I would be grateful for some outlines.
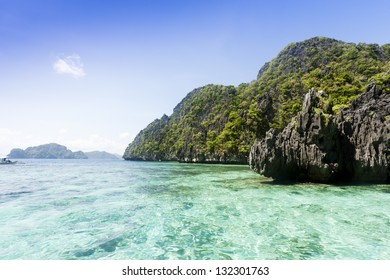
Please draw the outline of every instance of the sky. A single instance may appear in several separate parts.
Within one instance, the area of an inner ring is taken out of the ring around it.
[[[7,155],[12,148],[24,148],[53,142],[64,145],[73,151],[84,151],[103,150],[121,155],[140,130],[164,114],[170,115],[174,107],[193,89],[208,84],[236,85],[254,80],[261,66],[275,57],[287,44],[318,36],[325,36],[348,42],[390,44],[390,2],[386,0],[352,1],[332,0],[326,1],[200,0],[193,1],[161,0],[127,0],[93,1],[59,0],[0,0],[0,103],[2,112],[0,116],[0,155]]]

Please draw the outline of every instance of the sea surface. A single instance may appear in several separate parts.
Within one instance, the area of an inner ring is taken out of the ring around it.
[[[131,259],[217,259],[273,259],[390,259],[390,185],[336,186],[313,184],[277,184],[249,170],[248,166],[186,164],[149,162],[132,162],[117,160],[23,160],[24,164],[0,165],[0,259]]]

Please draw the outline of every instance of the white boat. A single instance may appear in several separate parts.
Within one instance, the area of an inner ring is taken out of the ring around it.
[[[18,162],[16,161],[12,161],[5,157],[1,157],[3,158],[0,158],[0,164],[14,164]]]

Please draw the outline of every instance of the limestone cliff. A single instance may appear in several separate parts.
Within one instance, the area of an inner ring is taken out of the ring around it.
[[[349,108],[342,109],[337,115],[324,112],[321,105],[322,99],[322,92],[316,92],[313,88],[305,95],[302,111],[278,134],[273,128],[267,132],[265,138],[256,140],[250,151],[250,165],[253,170],[265,176],[280,180],[288,180],[326,182],[390,182],[390,85],[385,84],[383,89],[379,85],[371,83],[367,86],[366,90],[350,103]]]
[[[320,102],[324,109],[323,120],[318,119],[317,122],[323,121],[327,126],[323,129],[334,129],[331,125],[338,111],[363,91],[371,81],[376,80],[378,85],[390,79],[388,73],[382,80],[381,75],[390,69],[390,45],[367,44],[363,43],[356,44],[323,37],[315,37],[304,41],[289,44],[273,59],[260,68],[256,80],[236,86],[208,85],[194,89],[184,97],[175,108],[172,114],[152,122],[136,136],[133,142],[129,144],[123,156],[127,160],[175,160],[185,162],[224,163],[238,163],[247,164],[251,147],[256,139],[263,139],[271,127],[275,134],[284,130],[292,118],[302,110],[302,104],[306,93],[312,88],[325,93]],[[328,164],[327,168],[336,168]]]

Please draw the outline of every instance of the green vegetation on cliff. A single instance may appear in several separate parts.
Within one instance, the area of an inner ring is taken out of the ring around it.
[[[303,97],[311,87],[324,92],[323,108],[325,113],[336,113],[343,107],[348,106],[349,101],[361,93],[369,82],[374,80],[379,84],[390,84],[390,45],[362,44],[355,44],[322,37],[315,37],[302,42],[292,43],[282,50],[276,58],[261,68],[255,81],[237,86],[209,85],[193,90],[176,106],[172,115],[157,119],[140,132],[126,150],[123,157],[132,160],[174,160],[196,162],[246,163],[251,145],[256,137],[262,138],[267,130],[272,127],[281,131],[291,119],[301,110]]]

